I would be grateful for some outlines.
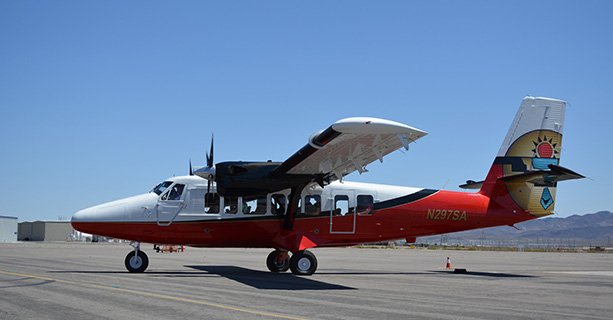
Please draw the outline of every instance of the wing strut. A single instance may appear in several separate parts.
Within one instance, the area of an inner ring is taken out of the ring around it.
[[[289,199],[288,211],[287,211],[284,222],[284,229],[289,230],[293,229],[295,219],[298,208],[298,203],[301,197],[302,190],[309,184],[301,184],[291,188]]]

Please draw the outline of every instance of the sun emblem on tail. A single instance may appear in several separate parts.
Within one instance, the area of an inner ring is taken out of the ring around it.
[[[534,149],[531,150],[534,154],[534,157],[543,158],[556,158],[559,156],[559,152],[556,148],[558,144],[553,142],[553,138],[548,139],[546,135],[542,138],[539,136],[536,141],[532,141],[534,145]]]

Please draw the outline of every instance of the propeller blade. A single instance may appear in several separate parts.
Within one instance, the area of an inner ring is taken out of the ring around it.
[[[189,161],[189,175],[192,176],[193,174],[193,170],[192,166],[191,159]]]
[[[207,187],[207,194],[210,193],[211,180],[208,180]]]
[[[207,153],[207,165],[208,167],[212,167],[214,163],[214,135],[212,134],[210,147],[210,151],[211,152]]]

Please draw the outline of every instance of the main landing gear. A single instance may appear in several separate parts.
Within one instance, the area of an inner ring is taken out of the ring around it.
[[[307,250],[299,251],[289,256],[289,252],[280,250],[275,250],[270,253],[267,258],[266,261],[267,266],[270,271],[275,273],[286,272],[289,268],[294,275],[311,275],[317,270],[317,260],[314,254]]]
[[[142,273],[147,269],[149,261],[148,262],[148,257],[144,252],[140,250],[140,242],[134,242],[130,244],[135,250],[127,254],[125,261],[125,265],[128,271],[132,273]]]

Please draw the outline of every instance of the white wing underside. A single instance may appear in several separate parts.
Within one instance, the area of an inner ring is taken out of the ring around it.
[[[347,118],[336,122],[330,127],[339,135],[322,146],[313,141],[320,133],[313,134],[309,140],[309,145],[316,150],[286,172],[290,174],[327,174],[333,180],[340,179],[344,176],[355,171],[362,173],[366,171],[365,166],[379,159],[382,163],[384,157],[390,153],[403,147],[408,150],[409,144],[426,135],[424,131],[397,122],[374,118]]]

